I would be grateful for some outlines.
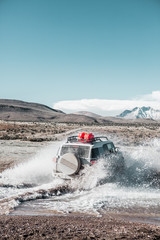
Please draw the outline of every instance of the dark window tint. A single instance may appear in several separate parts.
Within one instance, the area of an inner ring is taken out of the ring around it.
[[[91,158],[99,158],[100,154],[99,153],[99,149],[98,148],[94,148],[92,149]]]
[[[103,146],[103,150],[104,152],[108,151],[108,149],[107,144],[104,144]]]

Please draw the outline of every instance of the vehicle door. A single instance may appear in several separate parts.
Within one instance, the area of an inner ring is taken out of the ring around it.
[[[92,148],[91,153],[91,163],[95,163],[100,157],[101,154],[100,153],[99,148]]]

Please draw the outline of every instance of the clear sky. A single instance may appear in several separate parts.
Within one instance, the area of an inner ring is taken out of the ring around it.
[[[0,98],[13,99],[17,99],[26,101],[43,103],[51,107],[60,107],[63,111],[88,110],[101,113],[100,106],[107,103],[100,100],[114,100],[114,107],[124,99],[128,105],[124,106],[130,108],[130,100],[136,99],[141,100],[149,96],[158,95],[157,102],[160,106],[160,0],[13,0],[0,0]],[[106,115],[114,110],[106,107],[103,113]],[[88,102],[83,108],[84,100]],[[96,108],[92,100],[96,100]],[[75,100],[78,105],[75,106]]]

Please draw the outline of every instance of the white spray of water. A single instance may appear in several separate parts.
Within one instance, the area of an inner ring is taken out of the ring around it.
[[[82,171],[80,177],[76,178],[78,179],[73,179],[70,184],[71,188],[76,189],[84,190],[88,190],[93,188],[96,187],[96,186],[101,179],[106,178],[108,174],[107,170],[104,166],[104,159],[101,159],[101,160],[92,166],[88,166],[88,164]]]
[[[141,146],[134,152],[133,152],[132,156],[135,160],[140,161],[146,162],[145,163],[145,165],[149,167],[151,167],[160,171],[160,139],[154,139],[148,142],[144,143],[145,144]]]
[[[142,144],[142,145],[134,147],[124,147],[122,146],[123,151],[125,155],[126,162],[128,165],[129,166],[137,162],[141,163],[141,162],[145,163],[146,168],[147,167],[150,167],[159,171],[160,171],[160,139],[153,139],[151,140]]]
[[[45,148],[40,151],[33,157],[27,161],[23,163],[21,163],[14,167],[10,169],[5,170],[1,175],[1,177],[0,182],[7,185],[20,185],[27,184],[40,185],[42,184],[51,182],[53,179],[52,175],[52,171],[54,167],[54,164],[53,159],[60,144],[61,143],[54,143]]]
[[[126,211],[124,212],[131,211],[134,213],[145,213],[143,212],[150,213],[158,214],[159,212],[160,205],[159,201],[160,197],[160,191],[149,190],[141,188],[121,188],[116,185],[118,184],[109,183],[107,184],[98,186],[88,191],[84,190],[78,190],[74,192],[50,198],[51,199],[44,199],[43,201],[39,200],[38,203],[35,201],[30,202],[25,204],[26,206],[31,208],[33,213],[38,204],[38,209],[45,209],[51,213],[52,211],[55,212],[65,213],[74,212],[78,212],[90,214],[94,214],[99,215],[99,211]]]

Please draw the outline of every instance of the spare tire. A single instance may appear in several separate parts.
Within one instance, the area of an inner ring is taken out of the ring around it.
[[[58,164],[58,168],[63,174],[67,175],[71,175],[75,174],[79,172],[81,166],[81,162],[79,158],[78,158],[72,153],[67,153],[65,154],[59,159]]]

